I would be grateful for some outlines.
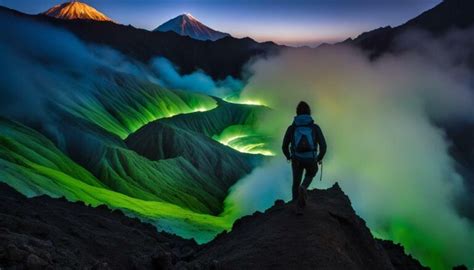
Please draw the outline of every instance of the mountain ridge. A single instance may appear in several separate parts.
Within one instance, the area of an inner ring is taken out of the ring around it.
[[[291,269],[285,263],[290,260],[297,269],[362,269],[418,270],[425,269],[415,258],[405,254],[402,247],[391,242],[374,239],[366,227],[364,221],[356,216],[347,197],[337,184],[328,190],[316,190],[308,192],[310,204],[302,218],[293,214],[291,204],[286,204],[282,201],[276,201],[274,206],[263,213],[257,212],[252,215],[241,218],[234,225],[233,231],[221,234],[214,240],[204,245],[166,233],[156,231],[154,227],[139,220],[125,216],[120,210],[111,210],[105,206],[91,207],[79,202],[70,202],[62,198],[56,199],[45,196],[27,198],[6,184],[0,183],[0,214],[2,218],[0,224],[0,267],[15,268],[29,267],[36,269],[86,268],[98,269],[240,269],[244,265],[252,269]],[[283,226],[288,226],[289,230],[282,232],[276,243],[265,247],[267,239]],[[233,237],[243,233],[248,236],[240,241],[245,245],[252,243],[251,247],[246,250],[236,248]],[[289,238],[293,238],[298,249],[283,245]],[[332,224],[327,233],[321,234],[319,225]],[[312,250],[322,247],[322,253],[310,254]],[[368,243],[367,248],[350,249]],[[261,236],[260,241],[255,241],[255,236]],[[311,217],[320,217],[316,223]],[[306,222],[311,222],[312,226],[305,226]],[[355,252],[347,257],[347,251]],[[326,242],[327,238],[335,241]],[[304,242],[296,242],[304,238]],[[272,256],[281,251],[278,256]]]
[[[338,44],[349,44],[354,45],[364,50],[369,52],[372,58],[377,57],[386,52],[392,52],[396,49],[392,47],[394,42],[399,35],[409,30],[424,30],[435,36],[439,36],[452,29],[464,29],[474,25],[474,16],[470,13],[474,8],[474,2],[467,0],[445,0],[434,7],[428,10],[400,25],[394,27],[388,26],[382,27],[362,33],[353,39],[350,38]]]
[[[173,32],[155,32],[106,21],[80,20],[63,20],[41,14],[37,15],[30,15],[5,7],[0,6],[0,16],[13,16],[19,19],[36,21],[64,29],[71,32],[81,40],[90,43],[109,46],[131,58],[146,63],[158,56],[165,57],[178,67],[181,74],[189,74],[201,69],[215,80],[224,80],[229,76],[240,79],[244,79],[243,68],[250,59],[259,56],[263,57],[275,54],[281,49],[287,48],[286,46],[278,45],[272,42],[266,42],[260,43],[250,38],[236,38],[229,36],[220,39],[213,42],[197,40],[187,36],[182,36]]]
[[[336,182],[331,188],[323,190],[316,189],[308,191],[308,200],[302,216],[296,216],[293,203],[276,200],[274,206],[262,212],[256,212],[250,216],[244,216],[235,222],[230,232],[223,232],[197,252],[197,261],[204,263],[210,261],[218,261],[220,266],[224,269],[376,269],[405,270],[426,269],[414,258],[404,253],[403,249],[398,249],[391,243],[383,243],[373,237],[366,225],[364,220],[358,216],[353,209],[349,198]]]

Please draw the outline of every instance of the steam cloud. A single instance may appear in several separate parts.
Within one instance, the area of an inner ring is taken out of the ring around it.
[[[386,55],[371,63],[363,52],[355,48],[342,46],[319,48],[315,50],[286,51],[277,57],[257,61],[251,68],[253,75],[241,95],[242,99],[263,101],[273,109],[262,123],[263,131],[277,138],[278,146],[286,128],[292,121],[296,104],[302,99],[312,104],[313,116],[322,128],[328,142],[328,154],[325,160],[324,183],[314,180],[312,187],[327,188],[337,181],[349,195],[356,210],[366,221],[376,236],[400,242],[413,254],[434,269],[446,269],[462,263],[474,267],[474,224],[457,213],[453,202],[464,192],[463,180],[454,169],[455,162],[448,153],[449,142],[443,130],[433,123],[459,123],[472,121],[474,116],[474,98],[472,90],[472,74],[466,66],[465,60],[471,46],[473,31],[451,32],[440,40],[421,32],[406,33],[399,41],[397,47],[410,50],[397,56]],[[235,185],[226,201],[226,207],[243,215],[269,207],[277,197],[289,199],[290,177],[289,166],[282,160],[272,161]],[[252,204],[242,202],[257,202]]]
[[[0,37],[0,65],[4,67],[0,73],[0,115],[25,122],[40,122],[44,125],[50,117],[47,107],[59,101],[65,102],[73,96],[87,95],[100,90],[100,85],[117,83],[103,75],[114,73],[122,73],[130,75],[141,80],[147,80],[171,88],[179,88],[185,90],[200,92],[219,97],[224,97],[242,89],[242,82],[229,76],[226,80],[216,81],[201,71],[186,75],[180,75],[176,67],[167,59],[160,57],[153,59],[148,65],[135,61],[108,47],[88,44],[84,43],[68,31],[41,23],[24,19],[20,19],[7,14],[0,14],[0,24],[5,26]]]
[[[5,67],[0,74],[0,115],[24,121],[44,120],[49,118],[47,106],[75,95],[87,95],[97,90],[97,86],[107,80],[100,75],[106,72],[121,72],[148,79],[153,74],[146,71],[146,68],[115,51],[106,47],[87,45],[83,43],[72,34],[64,30],[28,20],[19,20],[14,17],[3,14],[0,17],[0,24],[6,26],[0,37],[0,66]]]
[[[157,57],[151,61],[152,68],[158,76],[160,84],[168,88],[173,89],[189,90],[223,98],[233,95],[238,92],[243,88],[243,83],[239,80],[235,79],[228,75],[225,80],[218,81],[214,81],[210,76],[199,70],[187,75],[181,75],[178,70],[168,59],[161,57]]]

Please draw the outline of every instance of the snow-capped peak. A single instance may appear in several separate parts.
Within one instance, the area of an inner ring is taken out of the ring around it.
[[[210,40],[214,41],[220,39],[224,37],[229,36],[229,34],[217,31],[201,23],[199,20],[189,13],[185,13],[166,22],[155,29],[154,31],[158,31],[163,32],[172,31],[184,36],[188,36],[200,40]]]

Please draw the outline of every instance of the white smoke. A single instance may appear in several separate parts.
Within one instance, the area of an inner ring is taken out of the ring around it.
[[[443,269],[463,263],[474,267],[474,225],[468,220],[458,215],[453,202],[463,191],[463,181],[454,168],[454,162],[448,153],[450,143],[441,129],[434,122],[461,122],[472,121],[474,116],[474,98],[472,88],[472,73],[466,67],[468,62],[458,60],[470,52],[469,38],[473,31],[451,33],[442,39],[433,39],[429,35],[415,32],[406,34],[398,43],[401,48],[411,48],[407,52],[396,56],[386,55],[371,62],[363,52],[354,48],[342,46],[325,47],[314,50],[287,51],[276,57],[257,61],[251,68],[253,75],[241,95],[244,100],[262,100],[273,109],[262,123],[263,131],[277,138],[278,145],[286,128],[291,123],[296,105],[300,100],[305,100],[312,106],[313,116],[323,129],[328,143],[328,153],[325,159],[325,179],[323,185],[314,180],[312,187],[324,188],[338,181],[345,192],[349,195],[356,210],[366,221],[375,234],[402,243],[410,252],[435,269]],[[288,198],[291,183],[288,168],[281,163],[275,162],[260,168],[234,186],[227,202],[228,206],[243,204],[242,214],[265,209],[277,198]],[[456,40],[456,51],[450,51],[449,43]],[[249,200],[262,201],[264,205],[248,203]]]
[[[243,83],[239,80],[232,77],[228,76],[223,80],[214,81],[211,77],[202,71],[198,70],[190,74],[185,74],[183,75],[179,73],[179,69],[171,62],[167,59],[163,57],[157,57],[151,61],[151,66],[158,78],[159,83],[167,88],[185,90],[203,93],[205,94],[222,98],[233,95],[238,92],[243,88]]]

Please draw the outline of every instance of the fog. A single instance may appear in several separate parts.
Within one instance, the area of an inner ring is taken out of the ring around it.
[[[397,42],[397,48],[406,50],[396,55],[387,54],[374,61],[369,61],[367,55],[358,49],[346,46],[325,47],[314,50],[287,51],[276,57],[257,61],[250,68],[253,75],[241,94],[241,100],[260,100],[273,109],[262,121],[261,132],[275,137],[275,152],[282,152],[279,148],[285,129],[291,124],[297,103],[301,100],[307,101],[312,107],[313,116],[324,132],[328,143],[328,153],[324,161],[324,182],[313,181],[312,188],[327,188],[337,181],[349,196],[358,214],[366,220],[368,225],[376,236],[393,240],[404,245],[410,253],[435,269],[444,269],[462,263],[474,266],[474,224],[458,214],[454,202],[464,191],[463,178],[455,171],[455,162],[448,153],[450,142],[441,128],[433,123],[463,123],[472,122],[474,115],[474,100],[472,88],[472,74],[465,61],[471,47],[472,31],[456,31],[437,40],[422,32],[407,33]],[[291,176],[289,166],[282,156],[258,169],[235,185],[226,201],[227,208],[242,215],[270,207],[277,198],[290,199]]]

